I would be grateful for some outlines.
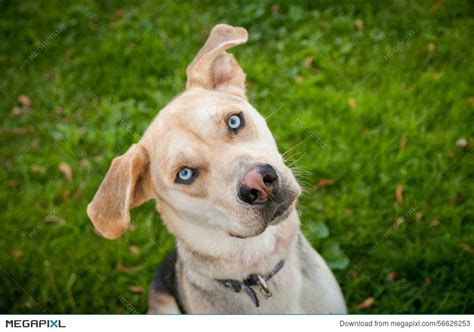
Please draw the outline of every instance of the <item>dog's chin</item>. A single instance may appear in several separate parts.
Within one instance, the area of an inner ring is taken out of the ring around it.
[[[277,225],[279,224],[288,218],[293,208],[293,204],[290,204],[290,206],[280,206],[274,214],[272,219],[270,220],[269,225]]]
[[[229,231],[228,234],[231,237],[240,239],[244,239],[256,237],[263,233],[267,229],[268,225],[268,224],[261,223],[256,227],[249,227],[238,230]]]
[[[241,239],[245,239],[252,238],[258,236],[264,232],[267,228],[268,227],[265,227],[261,230],[257,230],[259,231],[247,234],[244,234],[228,233],[229,236],[234,238]]]
[[[271,219],[268,221],[262,221],[262,225],[265,225],[256,230],[244,234],[244,233],[229,232],[228,235],[233,238],[244,239],[255,237],[260,235],[265,232],[268,227],[271,226],[277,225],[281,223],[288,218],[293,208],[293,204],[288,205],[290,206],[285,205],[281,205],[277,207],[277,208],[273,213]]]

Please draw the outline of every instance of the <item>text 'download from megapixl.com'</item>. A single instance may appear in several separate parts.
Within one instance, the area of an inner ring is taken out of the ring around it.
[[[425,327],[430,328],[472,328],[470,318],[462,319],[443,319],[442,316],[432,316],[425,319],[410,319],[408,315],[406,320],[400,319],[398,315],[396,319],[391,320],[388,315],[388,319],[385,315],[385,319],[360,320],[350,318],[350,317],[339,320],[339,327],[354,328],[397,328],[404,329],[421,328]]]

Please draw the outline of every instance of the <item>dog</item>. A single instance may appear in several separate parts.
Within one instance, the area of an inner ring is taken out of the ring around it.
[[[164,223],[176,239],[176,247],[164,260],[158,268],[150,289],[148,313],[245,313],[310,313],[347,313],[346,305],[338,283],[322,257],[314,250],[301,232],[295,204],[301,190],[291,170],[287,166],[264,119],[249,103],[246,96],[244,71],[227,49],[247,42],[248,34],[244,28],[220,24],[213,28],[206,42],[187,69],[186,89],[159,112],[138,143],[134,144],[122,155],[114,159],[97,192],[87,208],[88,215],[95,227],[105,238],[116,239],[130,226],[130,209],[153,199]]]

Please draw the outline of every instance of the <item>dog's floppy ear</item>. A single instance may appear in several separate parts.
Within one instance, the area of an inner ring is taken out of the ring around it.
[[[226,90],[232,93],[237,94],[245,98],[245,74],[233,56],[224,51],[227,49],[246,42],[248,37],[247,31],[243,28],[239,27],[234,27],[224,24],[219,24],[213,28],[206,42],[187,69],[187,81],[186,88],[196,87],[200,87],[208,89],[215,89]]]
[[[129,209],[142,203],[152,198],[153,194],[149,172],[149,158],[146,149],[140,143],[132,145],[126,153],[114,159],[104,179],[94,197],[87,208],[87,213],[97,230],[105,237],[109,239],[114,239],[120,236],[130,226],[130,216]]]

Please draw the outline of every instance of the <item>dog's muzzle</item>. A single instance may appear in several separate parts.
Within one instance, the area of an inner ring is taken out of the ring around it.
[[[275,169],[270,164],[259,164],[249,169],[241,178],[238,185],[238,197],[243,202],[251,205],[264,204],[274,199],[274,197],[277,193],[279,188],[279,178]]]
[[[252,165],[246,169],[239,179],[237,184],[236,197],[240,203],[240,207],[245,214],[249,216],[247,224],[242,226],[247,227],[246,231],[234,232],[229,233],[230,236],[244,239],[249,237],[253,237],[258,235],[265,231],[268,226],[278,224],[286,219],[291,212],[292,207],[299,194],[299,187],[294,182],[290,176],[286,177],[269,164],[263,163]]]

